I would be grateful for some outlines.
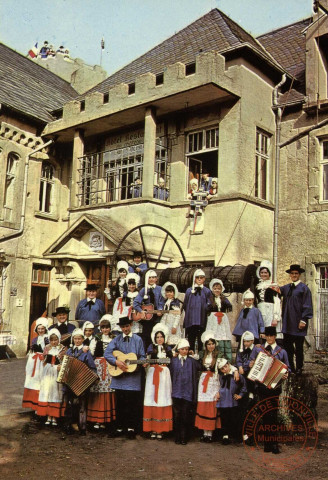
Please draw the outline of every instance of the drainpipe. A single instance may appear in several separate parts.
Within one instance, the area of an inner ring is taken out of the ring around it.
[[[282,109],[278,105],[278,91],[281,86],[285,83],[286,79],[286,74],[283,74],[282,79],[275,87],[273,91],[273,106],[277,107],[275,112],[276,118],[276,124],[275,147],[275,189],[274,200],[275,204],[274,215],[274,227],[273,250],[273,267],[272,278],[273,282],[277,282],[277,274],[278,252],[278,227],[279,205],[279,182],[280,160],[280,141],[281,127]]]
[[[49,140],[49,141],[27,154],[25,158],[25,170],[24,175],[23,194],[23,198],[21,212],[20,229],[15,232],[1,238],[0,237],[0,242],[2,242],[19,236],[23,233],[25,221],[26,200],[27,190],[28,173],[29,167],[29,161],[31,156],[53,143],[53,140]]]

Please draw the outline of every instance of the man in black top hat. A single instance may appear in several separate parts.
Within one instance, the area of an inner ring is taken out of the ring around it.
[[[292,264],[286,272],[290,275],[291,283],[285,285],[280,288],[283,299],[282,310],[282,330],[284,337],[284,347],[287,352],[290,366],[293,373],[301,374],[303,366],[304,358],[303,348],[305,336],[307,335],[308,322],[313,317],[312,296],[308,287],[300,281],[300,276],[305,270],[297,264]],[[296,369],[294,362],[294,353],[296,357]]]
[[[52,316],[56,317],[56,319],[57,323],[55,323],[48,329],[50,330],[54,328],[57,328],[61,334],[61,335],[70,334],[71,334],[76,327],[71,323],[68,322],[68,315],[70,310],[66,307],[62,306],[63,307],[57,307],[55,312],[52,313]]]
[[[75,316],[75,320],[83,320],[83,322],[88,320],[97,326],[98,322],[106,312],[105,310],[105,306],[102,300],[96,298],[97,295],[98,285],[94,284],[87,284],[85,289],[86,291],[87,297],[79,302],[76,309]]]

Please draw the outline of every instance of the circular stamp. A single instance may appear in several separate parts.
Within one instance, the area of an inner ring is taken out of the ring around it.
[[[251,460],[265,468],[277,472],[287,472],[303,466],[310,458],[316,448],[318,437],[318,430],[315,418],[311,410],[304,404],[295,398],[289,397],[270,396],[258,402],[251,408],[246,417],[243,426],[244,447]],[[271,454],[280,452],[278,455]]]

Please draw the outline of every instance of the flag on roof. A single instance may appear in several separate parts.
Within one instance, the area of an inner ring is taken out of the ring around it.
[[[101,42],[101,48],[104,49],[105,48],[105,44],[104,37],[102,37]]]
[[[33,47],[29,50],[28,55],[29,56],[32,58],[35,58],[37,56],[38,52],[38,42],[33,46],[35,47]]]

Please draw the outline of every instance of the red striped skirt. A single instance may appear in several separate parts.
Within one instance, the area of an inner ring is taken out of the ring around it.
[[[211,402],[198,402],[196,414],[195,425],[198,429],[209,430],[213,431],[217,428],[221,428],[221,423],[217,407],[216,406],[216,400]]]
[[[88,422],[97,423],[109,423],[116,419],[115,402],[115,394],[112,392],[90,392],[88,397],[87,420]]]
[[[30,408],[34,410],[37,410],[38,404],[39,390],[34,390],[26,388],[24,388],[23,398],[22,403],[22,407],[26,408]]]
[[[163,407],[148,406],[144,406],[143,415],[143,432],[154,432],[159,433],[168,432],[173,429],[173,420],[172,405]]]
[[[42,416],[49,416],[57,418],[63,416],[62,408],[62,404],[59,402],[39,402],[36,411],[37,415]]]

